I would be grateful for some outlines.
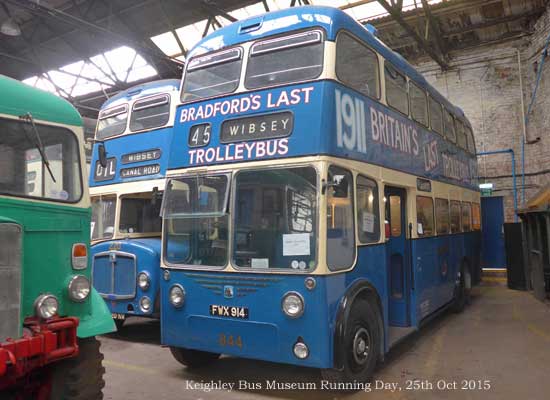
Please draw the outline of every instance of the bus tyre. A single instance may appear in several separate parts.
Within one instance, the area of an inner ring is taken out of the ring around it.
[[[114,319],[115,325],[117,329],[117,331],[119,331],[123,328],[125,321],[126,320]]]
[[[103,359],[103,355],[100,351],[100,342],[94,337],[79,340],[79,354],[76,358],[70,359],[54,365],[52,370],[51,391],[50,400],[99,400],[103,399],[103,395],[102,390],[105,385],[103,377],[105,370],[102,364]]]
[[[379,356],[381,340],[380,336],[378,308],[372,305],[367,300],[359,299],[353,303],[346,325],[342,350],[344,351],[343,358],[344,365],[342,370],[329,369],[321,371],[322,378],[330,382],[337,383],[345,383],[366,382],[370,381],[376,366]]]
[[[182,348],[174,347],[170,347],[170,350],[174,358],[181,364],[187,367],[192,368],[198,368],[206,366],[212,363],[217,360],[220,356],[220,354]]]
[[[469,270],[467,266],[463,264],[461,268],[460,276],[460,280],[458,284],[455,288],[454,300],[451,308],[453,312],[458,313],[462,312],[469,301],[470,291],[469,279],[471,279],[469,274]]]

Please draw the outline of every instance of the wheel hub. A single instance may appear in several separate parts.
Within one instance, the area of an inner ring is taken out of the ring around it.
[[[362,365],[367,361],[370,349],[370,336],[368,332],[365,328],[359,328],[356,333],[354,337],[353,344],[353,355],[354,359],[357,364]]]

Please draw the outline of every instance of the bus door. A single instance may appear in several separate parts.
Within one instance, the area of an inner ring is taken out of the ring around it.
[[[410,307],[411,273],[409,265],[409,258],[410,244],[407,238],[406,213],[406,191],[401,188],[386,186],[385,188],[386,230],[386,251],[389,303],[389,324],[393,326],[405,327],[410,325]]]

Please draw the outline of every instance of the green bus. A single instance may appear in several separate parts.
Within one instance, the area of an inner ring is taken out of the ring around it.
[[[104,368],[99,343],[94,336],[114,331],[114,323],[104,301],[90,284],[89,247],[91,210],[86,178],[87,174],[83,146],[83,130],[81,116],[68,102],[52,94],[33,88],[15,80],[0,75],[0,398],[65,399],[89,400],[102,398]]]

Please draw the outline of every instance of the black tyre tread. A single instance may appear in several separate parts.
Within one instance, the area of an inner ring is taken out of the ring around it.
[[[102,391],[105,385],[104,377],[105,369],[102,364],[104,358],[100,350],[100,342],[95,338],[79,339],[80,354],[74,359],[66,360],[59,365],[55,365],[53,371],[51,400],[99,400],[103,399],[103,395]]]
[[[220,356],[220,354],[182,348],[170,347],[170,350],[174,358],[181,364],[189,368],[199,368],[204,367],[212,363],[217,360]]]
[[[350,311],[350,322],[357,316],[361,316],[370,320],[369,323],[373,326],[369,331],[373,339],[372,347],[374,352],[368,363],[368,367],[362,372],[358,374],[353,373],[347,366],[347,361],[345,360],[344,370],[327,369],[321,370],[321,377],[329,382],[340,383],[367,382],[371,380],[378,360],[380,355],[380,339],[379,314],[378,307],[367,300],[363,299],[359,299],[354,302]],[[344,389],[336,391],[344,392],[348,392],[349,390]],[[348,339],[348,331],[346,331],[346,342]]]
[[[122,320],[114,319],[115,324],[117,329],[117,331],[119,331],[123,328],[125,321],[126,320]]]
[[[468,268],[468,274],[469,272],[468,265],[464,264],[461,267],[461,276],[460,287],[459,287],[452,304],[451,309],[454,313],[459,313],[463,312],[466,306],[469,302],[469,290],[465,286],[465,273]]]

